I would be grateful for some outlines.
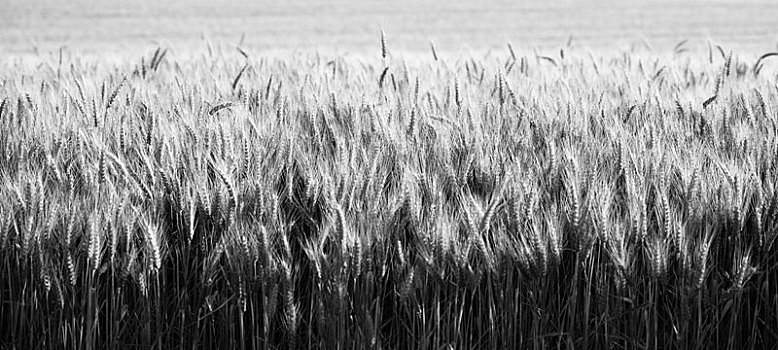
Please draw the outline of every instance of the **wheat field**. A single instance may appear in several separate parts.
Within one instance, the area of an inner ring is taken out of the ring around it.
[[[293,349],[297,348],[482,349],[767,349],[778,343],[778,275],[775,240],[778,228],[778,54],[742,55],[713,44],[703,53],[684,52],[682,43],[668,54],[628,51],[600,56],[565,48],[548,57],[507,47],[486,57],[441,57],[434,47],[421,57],[394,55],[382,32],[380,51],[360,58],[314,54],[272,58],[246,50],[205,50],[194,56],[177,56],[162,48],[115,63],[55,53],[25,61],[5,61],[0,72],[0,330],[0,348],[154,348]]]

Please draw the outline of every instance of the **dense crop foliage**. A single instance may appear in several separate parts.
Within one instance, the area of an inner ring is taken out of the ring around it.
[[[775,75],[732,55],[664,56],[629,53],[605,58],[566,53],[553,57],[502,55],[456,61],[442,57],[404,61],[388,53],[384,41],[380,58],[363,60],[320,56],[274,59],[222,52],[181,59],[157,51],[153,56],[118,64],[41,58],[40,65],[5,63],[0,77],[0,347],[85,348],[151,345],[161,348],[473,348],[766,348],[778,343],[778,282],[775,238],[778,233],[778,93]]]

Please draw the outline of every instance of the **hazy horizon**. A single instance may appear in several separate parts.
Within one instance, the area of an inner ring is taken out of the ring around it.
[[[602,0],[582,2],[564,1],[416,1],[406,0],[390,2],[370,1],[234,1],[112,1],[78,0],[65,2],[6,0],[5,10],[0,13],[0,52],[7,55],[32,53],[36,47],[44,52],[63,48],[90,53],[126,53],[159,45],[181,49],[203,47],[203,36],[214,43],[236,45],[242,41],[242,46],[260,50],[327,50],[358,53],[375,50],[380,29],[386,29],[393,50],[403,52],[426,52],[432,39],[441,52],[464,50],[484,51],[505,46],[509,42],[517,47],[560,48],[572,37],[574,45],[596,50],[622,49],[636,43],[647,42],[658,51],[671,50],[680,40],[688,40],[687,47],[692,50],[706,48],[709,38],[729,49],[758,53],[775,50],[778,37],[778,2],[754,1],[732,3],[717,1],[645,1],[638,3]]]

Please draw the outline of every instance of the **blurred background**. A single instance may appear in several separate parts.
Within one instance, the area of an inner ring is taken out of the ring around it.
[[[0,53],[14,55],[57,50],[61,47],[77,52],[99,54],[130,52],[162,45],[179,51],[203,49],[209,40],[214,45],[232,46],[237,45],[257,51],[293,50],[350,53],[372,52],[378,49],[381,28],[386,30],[392,52],[428,52],[431,39],[441,53],[465,50],[484,53],[491,49],[504,50],[508,41],[517,49],[556,49],[566,46],[571,36],[574,47],[596,50],[621,50],[636,45],[649,46],[656,50],[671,50],[682,40],[688,40],[684,47],[690,50],[707,49],[709,39],[729,49],[758,53],[775,50],[778,42],[778,0],[702,1],[676,0],[621,1],[602,0],[580,1],[538,0],[521,1],[495,0],[409,0],[387,1],[361,0],[278,0],[143,0],[125,1],[103,0],[0,0]]]

